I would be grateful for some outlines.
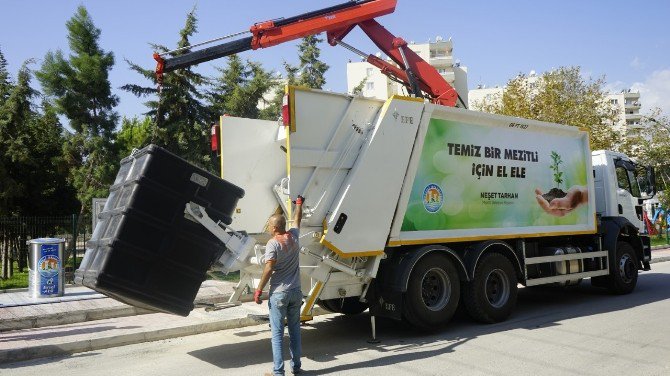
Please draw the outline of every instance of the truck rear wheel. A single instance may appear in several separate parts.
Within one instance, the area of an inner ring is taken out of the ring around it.
[[[403,303],[403,316],[411,325],[424,330],[434,330],[445,324],[451,319],[457,308],[460,296],[460,282],[457,270],[447,257],[433,253],[422,258],[414,267],[409,277],[408,286]]]
[[[476,267],[474,279],[464,285],[463,294],[464,304],[468,313],[473,319],[485,323],[493,323],[503,321],[509,317],[516,303],[517,295],[517,280],[514,268],[510,261],[503,255],[496,253],[490,253],[483,256]]]
[[[628,242],[617,242],[615,256],[610,264],[610,274],[607,278],[605,286],[611,291],[616,294],[627,294],[633,291],[636,286],[638,275],[638,261],[633,247]]]

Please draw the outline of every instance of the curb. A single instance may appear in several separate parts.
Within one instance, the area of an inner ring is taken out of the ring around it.
[[[0,333],[15,330],[21,330],[63,325],[99,320],[131,316],[156,313],[156,311],[126,305],[124,306],[110,308],[84,309],[73,311],[61,312],[30,317],[11,319],[12,318],[0,320]],[[231,294],[226,294],[222,295],[214,295],[201,298],[195,301],[196,307],[198,303],[211,303],[213,304],[228,301]]]
[[[0,351],[0,364],[4,364],[41,358],[70,355],[70,354],[154,341],[193,335],[222,330],[246,327],[261,324],[265,321],[250,315],[248,317],[194,324],[180,327],[136,333],[124,334],[112,336],[66,342],[55,345],[40,345],[23,348],[11,349]]]

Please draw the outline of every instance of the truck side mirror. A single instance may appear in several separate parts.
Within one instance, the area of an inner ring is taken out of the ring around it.
[[[654,196],[656,192],[656,188],[655,175],[654,168],[651,166],[647,166],[646,171],[646,176],[648,183],[646,193],[652,197]]]

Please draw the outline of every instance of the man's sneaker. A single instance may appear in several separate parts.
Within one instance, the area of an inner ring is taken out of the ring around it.
[[[300,368],[296,368],[298,369],[293,369],[292,372],[292,374],[300,374],[302,373],[302,369]]]

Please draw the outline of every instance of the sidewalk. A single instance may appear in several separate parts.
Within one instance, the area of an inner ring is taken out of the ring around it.
[[[268,310],[266,304],[245,303],[236,307],[215,311],[207,311],[203,308],[195,308],[188,317],[159,313],[149,313],[105,297],[84,287],[66,287],[66,296],[59,302],[46,303],[29,299],[27,291],[0,294],[0,370],[4,364],[32,359],[65,355],[93,350],[172,338],[240,327],[256,325],[266,322]],[[233,282],[205,281],[195,301],[215,303],[226,301],[232,292]],[[670,248],[657,248],[652,251],[652,263],[670,261]],[[316,307],[314,311],[315,315],[326,313]]]

